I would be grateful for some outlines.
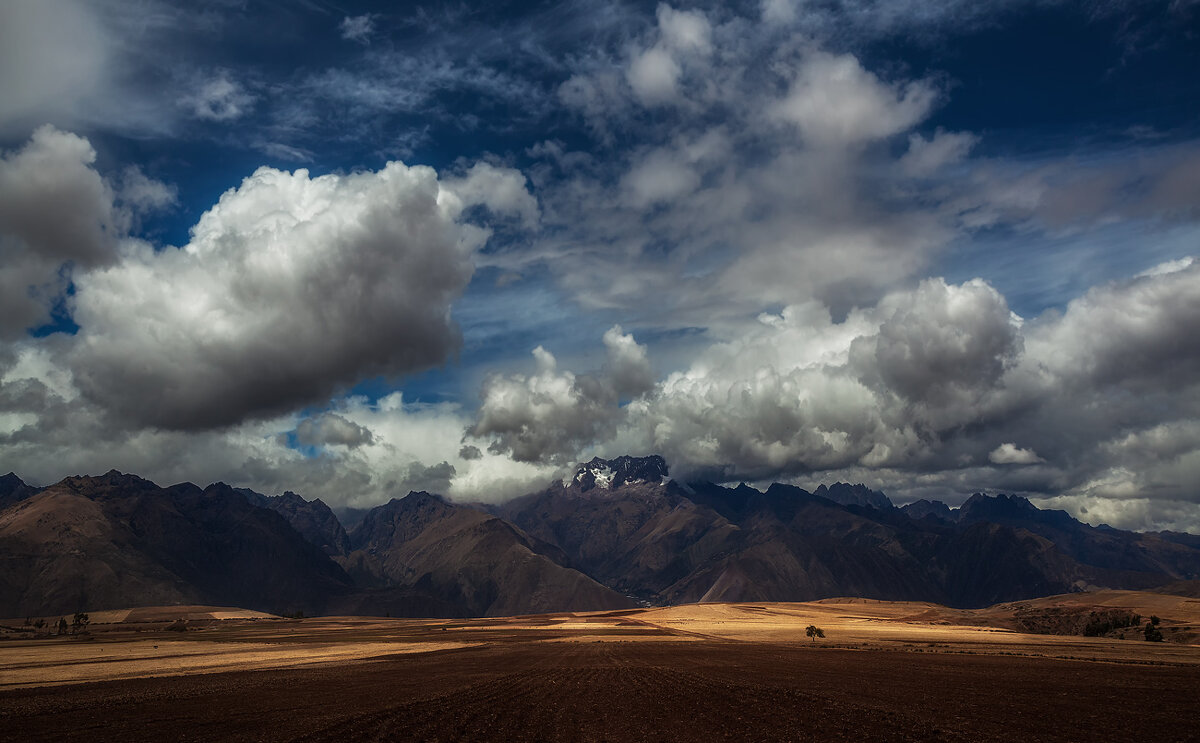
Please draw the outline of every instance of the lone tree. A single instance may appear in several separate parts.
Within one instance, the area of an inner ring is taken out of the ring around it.
[[[825,637],[824,630],[814,625],[809,625],[806,629],[806,635],[810,637],[814,643],[818,637],[823,638]]]

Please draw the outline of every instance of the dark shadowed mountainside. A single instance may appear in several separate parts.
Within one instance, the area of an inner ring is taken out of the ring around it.
[[[25,499],[37,494],[41,489],[30,486],[24,483],[15,473],[11,472],[6,475],[0,477],[0,511]]]
[[[250,505],[242,495],[221,483],[203,490],[189,483],[164,489],[148,481],[113,471],[101,477],[71,477],[0,512],[0,612],[10,616],[67,613],[82,609],[116,608],[142,605],[192,603],[237,606],[272,612],[294,611],[321,612],[330,598],[351,590],[351,583],[345,573],[272,511]]]
[[[280,496],[267,496],[248,489],[239,488],[235,489],[255,505],[271,509],[285,518],[288,523],[308,541],[330,556],[338,555],[343,556],[350,552],[350,539],[342,524],[332,510],[320,498],[307,501],[295,493],[287,490]]]
[[[561,610],[600,610],[632,607],[634,603],[566,565],[563,552],[526,534],[511,523],[473,508],[449,503],[438,497],[421,491],[371,510],[352,534],[353,553],[340,561],[363,588],[371,590],[352,599],[344,608],[345,613],[389,614],[396,616],[501,616]]]
[[[955,523],[957,516],[957,512],[953,511],[943,501],[933,501],[922,499],[904,506],[899,509],[912,519],[919,520],[928,518],[943,521],[947,523]]]
[[[494,511],[532,535],[563,550],[572,565],[618,591],[655,603],[699,598],[680,594],[675,585],[733,546],[739,529],[712,509],[690,500],[678,484],[667,479],[667,468],[661,457],[623,458],[610,462],[598,459],[581,466],[571,479],[496,507]]]
[[[1041,510],[1022,497],[975,494],[957,509],[926,500],[896,508],[882,492],[840,482],[813,492],[780,483],[765,489],[676,482],[660,456],[592,460],[550,487],[499,505],[474,507],[415,492],[365,512],[349,535],[327,505],[288,492],[274,498],[218,484],[203,490],[189,483],[164,489],[128,474],[70,478],[43,490],[28,487],[13,474],[0,479],[0,616],[38,615],[88,609],[184,603],[236,605],[259,610],[440,617],[486,616],[623,608],[632,605],[719,601],[801,601],[842,596],[935,602],[962,609],[1097,588],[1145,589],[1200,580],[1200,537],[1179,532],[1137,533],[1081,523],[1063,511]]]
[[[609,586],[656,604],[696,601],[798,601],[840,596],[856,596],[893,600],[926,600],[959,607],[980,607],[999,602],[1101,587],[1139,589],[1200,576],[1200,550],[1183,535],[1141,534],[1083,524],[1061,511],[1042,511],[1022,497],[976,495],[957,511],[928,500],[897,510],[885,496],[862,485],[835,484],[813,492],[777,483],[763,492],[742,484],[734,489],[703,482],[682,485],[670,480],[661,457],[590,461],[562,484],[493,508],[523,529],[561,548],[575,566]],[[617,476],[624,472],[641,472],[639,477]]]

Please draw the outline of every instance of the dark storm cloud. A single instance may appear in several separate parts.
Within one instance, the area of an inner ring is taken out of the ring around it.
[[[483,455],[481,450],[477,447],[472,445],[463,445],[459,451],[459,458],[465,460],[476,460],[481,459]]]
[[[397,484],[398,495],[412,491],[433,493],[443,495],[449,491],[452,479],[456,473],[456,467],[443,460],[440,464],[430,466],[414,463],[408,467],[403,480]]]

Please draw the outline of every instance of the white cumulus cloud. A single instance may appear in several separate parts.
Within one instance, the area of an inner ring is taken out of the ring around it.
[[[472,274],[472,251],[487,234],[456,222],[465,200],[442,189],[433,170],[394,162],[379,171],[311,178],[305,169],[290,173],[262,167],[201,217],[187,246],[156,251],[131,245],[119,264],[78,277],[73,316],[82,329],[70,359],[80,388],[92,399],[136,423],[172,428],[218,427],[326,399],[339,388],[371,375],[401,375],[441,363],[456,349],[460,337],[449,317],[449,305],[461,294]]]
[[[616,325],[603,335],[608,360],[604,370],[597,374],[579,374],[558,368],[557,358],[540,346],[532,350],[537,370],[531,374],[491,375],[484,382],[475,422],[466,432],[469,436],[492,441],[488,449],[494,453],[510,453],[514,461],[530,463],[569,464],[574,462],[580,450],[593,442],[611,437],[620,412],[620,398],[642,395],[653,387],[653,376],[644,348]]]

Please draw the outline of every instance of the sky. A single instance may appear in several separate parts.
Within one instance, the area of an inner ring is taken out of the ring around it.
[[[0,0],[0,467],[36,485],[117,468],[161,483],[223,481],[272,494],[288,490],[338,506],[368,507],[417,489],[489,503],[541,488],[594,456],[663,454],[676,477],[737,484],[863,482],[902,503],[932,497],[956,505],[976,491],[1020,494],[1094,524],[1200,532],[1200,2],[1196,0],[762,0],[716,3],[381,3],[317,0]]]

